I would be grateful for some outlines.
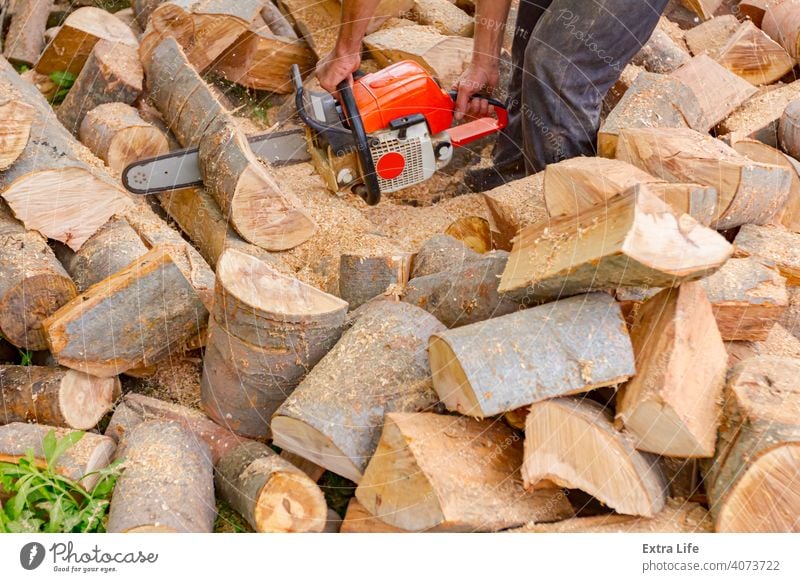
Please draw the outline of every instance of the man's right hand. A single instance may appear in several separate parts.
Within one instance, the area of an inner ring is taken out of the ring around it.
[[[361,57],[359,52],[351,54],[339,54],[335,49],[320,60],[317,65],[316,70],[316,76],[322,88],[330,93],[335,93],[339,84],[346,79],[351,85],[353,81],[352,74],[360,67]]]
[[[454,112],[455,120],[461,120],[466,115],[477,117],[485,117],[489,115],[490,108],[487,99],[470,99],[474,94],[481,93],[490,95],[499,82],[499,69],[496,59],[492,59],[492,63],[472,62],[464,72],[453,88],[458,91]]]

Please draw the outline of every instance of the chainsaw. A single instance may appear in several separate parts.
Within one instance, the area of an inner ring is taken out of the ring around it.
[[[420,65],[412,61],[401,61],[376,72],[355,77],[352,87],[346,80],[337,87],[339,100],[327,92],[314,92],[304,89],[298,66],[292,67],[297,113],[305,128],[283,131],[275,131],[249,137],[250,146],[256,157],[278,166],[311,160],[331,191],[352,190],[370,204],[377,204],[383,193],[394,192],[425,181],[452,161],[454,149],[501,130],[507,126],[507,111],[505,105],[497,100],[476,95],[472,98],[487,98],[497,117],[484,117],[454,126],[455,91],[447,91]],[[145,195],[202,184],[196,149],[186,149],[132,163],[123,172],[123,184],[132,193]]]

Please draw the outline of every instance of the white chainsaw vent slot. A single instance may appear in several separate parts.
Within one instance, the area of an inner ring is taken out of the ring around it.
[[[375,165],[385,153],[396,152],[402,156],[405,161],[403,172],[395,178],[386,180],[378,176],[379,185],[382,192],[393,192],[421,182],[425,179],[421,139],[417,137],[400,140],[395,138],[381,139],[372,149],[372,154]]]

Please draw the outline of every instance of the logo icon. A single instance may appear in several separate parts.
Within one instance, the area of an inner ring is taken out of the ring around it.
[[[42,563],[45,557],[45,549],[43,545],[37,542],[30,542],[23,546],[20,552],[20,563],[25,570],[33,570],[39,567]]]

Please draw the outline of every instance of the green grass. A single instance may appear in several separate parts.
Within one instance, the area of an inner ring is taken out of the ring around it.
[[[356,484],[347,479],[327,470],[320,479],[318,483],[324,494],[328,507],[334,510],[340,517],[344,517],[348,505],[350,500],[355,494]]]

